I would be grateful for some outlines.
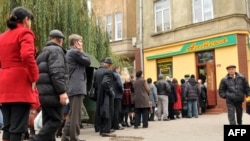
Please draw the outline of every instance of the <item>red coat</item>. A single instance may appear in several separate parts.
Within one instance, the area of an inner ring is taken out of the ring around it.
[[[0,103],[17,102],[22,102],[33,103],[37,102],[37,95],[33,92],[31,87],[32,83],[37,81],[39,76],[39,71],[36,63],[35,56],[35,49],[34,42],[35,38],[34,34],[30,29],[25,27],[21,24],[18,24],[16,28],[12,30],[8,30],[0,35]]]
[[[181,87],[180,85],[176,85],[175,89],[176,87],[176,92],[177,100],[174,104],[173,107],[175,110],[179,110],[182,109],[182,103],[181,99],[182,101],[181,96],[181,90],[182,92]]]

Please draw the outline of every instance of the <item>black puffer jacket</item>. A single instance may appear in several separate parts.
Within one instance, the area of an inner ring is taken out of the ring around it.
[[[160,95],[165,95],[169,96],[171,92],[171,87],[167,81],[163,80],[163,76],[161,73],[158,77],[159,79],[160,80],[156,81],[155,85],[157,89],[157,94]]]
[[[246,94],[246,96],[250,96],[250,91],[248,82],[244,76],[239,73],[236,72],[235,75],[235,79],[234,79],[228,75],[225,76],[221,81],[219,87],[219,95],[223,98],[225,98],[231,101],[236,102],[243,102]]]
[[[186,84],[184,92],[184,97],[188,100],[198,100],[199,94],[201,93],[201,89],[199,85],[198,86],[198,82],[193,78],[190,78]]]
[[[66,50],[65,50],[57,44],[53,42],[48,42],[45,46],[42,51],[38,56],[37,58],[37,62],[39,69],[40,76],[38,81],[37,84],[37,88],[38,88],[41,105],[56,105],[60,104],[59,99],[59,95],[64,93],[67,92],[68,80],[68,69],[65,58]]]

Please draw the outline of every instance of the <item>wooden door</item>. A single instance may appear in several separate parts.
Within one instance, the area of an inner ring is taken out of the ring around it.
[[[216,86],[215,65],[213,61],[211,62],[206,62],[207,76],[207,81],[206,79],[207,85],[207,94],[208,106],[216,106],[217,104],[217,90]]]

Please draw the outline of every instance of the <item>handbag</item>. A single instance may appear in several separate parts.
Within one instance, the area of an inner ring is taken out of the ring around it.
[[[95,91],[95,87],[94,89],[93,84],[88,92],[87,96],[92,100],[95,101],[97,100],[97,95]]]
[[[87,95],[91,100],[96,101],[97,99],[97,94],[94,87],[94,74],[92,77],[92,82],[90,90],[87,92]]]

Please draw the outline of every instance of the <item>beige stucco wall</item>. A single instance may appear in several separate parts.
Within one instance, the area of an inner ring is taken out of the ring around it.
[[[144,78],[146,79],[150,77],[150,79],[151,77],[153,82],[157,80],[157,71],[156,60],[144,60],[145,64],[144,62]]]
[[[187,53],[189,54],[185,54],[174,56],[173,59],[173,78],[177,78],[177,79],[179,82],[180,85],[180,79],[184,78],[184,75],[187,74],[191,75],[194,74],[195,76],[196,72],[195,55],[195,53]]]
[[[143,39],[144,48],[154,48],[154,47],[195,39],[199,39],[199,38],[228,32],[238,30],[248,30],[250,26],[248,24],[246,17],[246,8],[245,1],[233,0],[229,2],[226,0],[214,0],[214,18],[210,20],[198,23],[193,23],[192,18],[193,18],[192,13],[192,0],[171,0],[171,21],[172,29],[161,33],[154,33],[154,1],[143,1],[143,26],[143,30],[144,34]],[[139,23],[137,23],[137,27],[139,27]],[[139,17],[137,14],[137,20]]]
[[[229,65],[235,65],[237,66],[236,70],[238,71],[238,59],[237,46],[231,46],[227,47],[224,47],[215,49],[215,62],[216,76],[217,88],[218,88],[220,80],[224,77],[227,73],[226,67]]]
[[[111,49],[112,52],[117,55],[120,55],[128,57],[133,61],[134,57],[134,49],[135,49],[132,44],[132,37],[136,37],[136,1],[134,0],[93,0],[92,3],[93,8],[96,18],[101,18],[102,20],[102,24],[103,30],[106,30],[106,16],[111,14],[112,18],[112,39],[110,43]],[[118,11],[122,13],[122,39],[120,40],[115,40],[115,15]]]

